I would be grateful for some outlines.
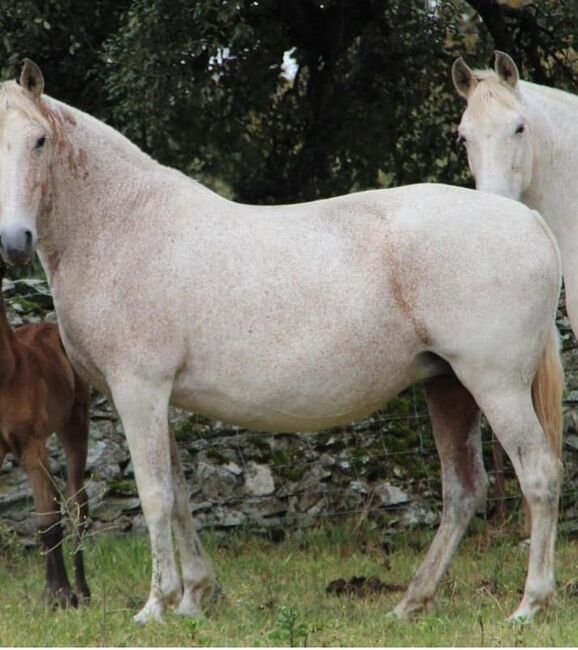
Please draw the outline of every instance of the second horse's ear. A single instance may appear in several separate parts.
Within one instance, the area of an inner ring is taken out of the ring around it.
[[[31,60],[26,58],[23,65],[19,79],[19,83],[23,90],[29,97],[35,101],[39,99],[44,90],[44,79],[41,71],[37,64]]]
[[[459,95],[467,99],[475,87],[477,86],[478,82],[473,72],[465,62],[463,58],[459,57],[454,63],[452,67],[452,77],[454,85]]]
[[[512,58],[507,54],[501,51],[495,50],[495,56],[494,69],[502,81],[515,90],[519,79],[519,73],[516,65]]]

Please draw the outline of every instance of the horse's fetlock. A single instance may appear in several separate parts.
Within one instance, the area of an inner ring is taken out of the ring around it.
[[[60,521],[56,520],[55,522],[43,524],[38,526],[38,534],[42,546],[45,552],[49,552],[57,548],[62,544],[63,538],[63,529]]]

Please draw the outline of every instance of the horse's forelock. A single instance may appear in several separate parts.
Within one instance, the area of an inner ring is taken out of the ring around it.
[[[479,83],[476,85],[468,99],[468,107],[470,114],[483,113],[489,100],[496,100],[507,108],[515,110],[520,110],[519,102],[515,92],[508,86],[503,83],[495,72],[491,70],[475,70],[474,74]]]
[[[0,84],[0,115],[9,109],[14,109],[18,111],[27,118],[42,125],[46,128],[49,128],[48,120],[42,110],[42,104],[38,105],[25,95],[18,83],[14,81],[8,81]]]

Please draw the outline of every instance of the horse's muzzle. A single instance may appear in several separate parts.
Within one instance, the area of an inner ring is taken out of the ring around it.
[[[36,236],[29,228],[23,227],[4,229],[0,234],[0,252],[7,265],[14,266],[23,266],[29,263],[33,259],[36,249]]]

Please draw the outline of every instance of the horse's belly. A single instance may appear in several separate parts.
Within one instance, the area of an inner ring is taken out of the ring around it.
[[[318,430],[347,423],[371,414],[408,386],[424,378],[427,371],[409,352],[405,354],[387,355],[373,354],[360,366],[353,360],[343,359],[334,364],[328,363],[298,369],[285,367],[272,361],[268,369],[256,374],[248,370],[241,375],[230,369],[229,374],[208,373],[204,376],[186,369],[176,379],[172,399],[175,405],[215,419],[258,430],[293,432]]]

